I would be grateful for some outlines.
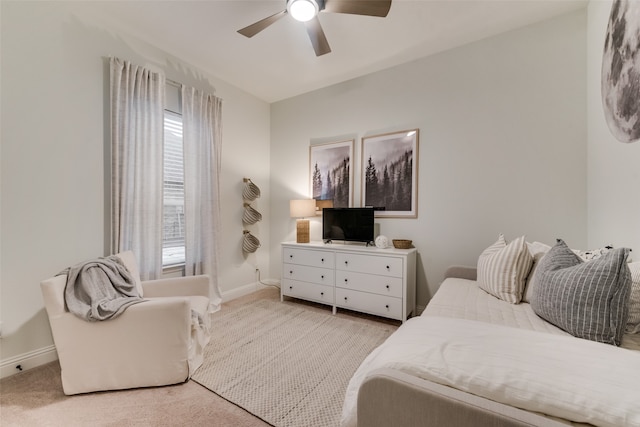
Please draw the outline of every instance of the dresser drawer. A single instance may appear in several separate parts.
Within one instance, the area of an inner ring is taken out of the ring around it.
[[[349,309],[368,313],[385,317],[402,320],[402,299],[346,289],[339,288],[335,288],[336,306]]]
[[[286,296],[331,305],[335,314],[338,307],[388,318],[405,321],[411,313],[415,313],[416,249],[383,251],[377,248],[357,245],[341,245],[312,242],[305,244],[293,242],[282,242],[281,301]]]
[[[401,258],[343,253],[336,253],[336,270],[349,271],[395,277],[403,277],[403,261]]]
[[[327,268],[332,269],[334,268],[334,253],[325,251],[309,250],[293,248],[284,248],[283,253],[283,262],[285,263]]]
[[[285,279],[282,283],[282,294],[287,296],[296,297],[307,300],[311,300],[327,304],[333,305],[334,301],[334,288],[331,286],[327,286]]]
[[[337,287],[372,293],[386,296],[390,296],[398,298],[402,298],[403,292],[403,282],[402,278],[385,276],[380,276],[369,274],[360,273],[348,271],[336,270],[335,281]]]
[[[300,281],[332,286],[334,285],[334,270],[326,268],[312,267],[309,266],[285,263],[283,266],[283,278]]]

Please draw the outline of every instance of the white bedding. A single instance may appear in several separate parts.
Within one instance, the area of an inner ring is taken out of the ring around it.
[[[508,326],[560,335],[571,335],[547,322],[536,315],[529,303],[513,304],[505,303],[484,291],[477,286],[475,281],[457,278],[449,278],[444,281],[423,312],[421,316],[430,316],[449,317],[480,321],[498,325]],[[640,334],[626,334],[623,339],[621,347],[640,351]]]
[[[448,278],[440,287],[423,312],[422,316],[452,317],[470,320],[476,320],[494,324],[508,326],[560,335],[568,335],[567,333],[542,319],[535,314],[529,304],[511,304],[501,300],[480,289],[475,281],[457,278]]]
[[[365,359],[352,378],[348,386],[340,425],[351,427],[357,425],[356,410],[358,388],[370,371],[380,368],[394,368],[431,381],[450,386],[499,402],[527,410],[598,426],[640,426],[640,352],[618,348],[565,335],[503,326],[485,322],[426,315],[409,320]]]

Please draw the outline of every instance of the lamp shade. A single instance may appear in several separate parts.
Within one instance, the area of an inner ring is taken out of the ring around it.
[[[290,200],[290,214],[291,218],[299,218],[310,217],[315,216],[315,211],[316,203],[314,199],[303,199],[299,200]]]

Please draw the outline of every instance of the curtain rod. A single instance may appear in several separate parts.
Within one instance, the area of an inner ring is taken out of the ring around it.
[[[171,79],[167,78],[165,78],[166,83],[167,83],[173,86],[180,88],[182,87],[182,83],[180,83]]]
[[[171,85],[180,89],[185,85],[181,83],[171,79],[165,77],[165,83]],[[210,95],[214,96],[219,99],[222,100],[222,98],[219,98],[215,93],[215,89],[214,87],[214,92]]]

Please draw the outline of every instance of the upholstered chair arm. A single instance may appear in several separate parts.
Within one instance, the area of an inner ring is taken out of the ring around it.
[[[152,280],[142,282],[144,298],[166,297],[173,296],[200,296],[209,297],[209,282],[210,280],[208,275],[200,275],[196,276],[190,276]]]
[[[458,278],[470,280],[477,280],[477,268],[475,267],[467,266],[455,265],[448,268],[445,273],[445,278]]]
[[[188,352],[191,329],[191,313],[189,297],[173,297],[148,300],[128,307],[120,316],[106,321],[88,322],[68,312],[53,311],[48,314],[61,366],[64,394],[74,394],[103,389],[122,389],[138,387],[141,383],[150,386],[181,382],[189,378]]]

